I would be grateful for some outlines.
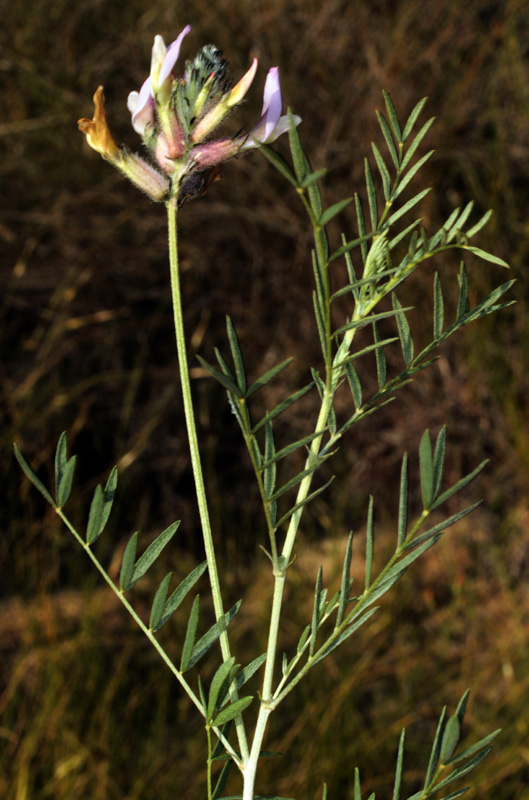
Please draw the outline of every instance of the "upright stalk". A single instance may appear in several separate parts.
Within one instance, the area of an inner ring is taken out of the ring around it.
[[[270,618],[267,652],[260,707],[248,763],[244,771],[243,800],[253,800],[258,759],[261,751],[269,716],[277,704],[273,696],[273,682],[276,659],[282,605],[288,570],[296,538],[304,508],[302,504],[291,517],[281,555],[281,568],[276,558],[274,565],[274,588]],[[318,456],[334,399],[332,351],[331,345],[330,290],[328,267],[323,239],[324,231],[315,221],[310,207],[301,191],[300,196],[313,222],[316,253],[320,264],[323,278],[322,297],[325,314],[325,346],[323,354],[326,374],[325,388],[315,430],[321,434],[312,441],[305,465],[308,469]],[[301,481],[296,498],[295,505],[303,503],[310,491],[313,474],[309,474]]]
[[[200,518],[216,620],[220,620],[224,612],[210,522],[199,450],[192,400],[184,330],[179,274],[177,235],[177,209],[176,198],[171,198],[167,203],[171,285],[175,332],[183,401],[190,452]],[[242,717],[235,719],[239,745],[243,764],[248,760],[248,745]],[[229,642],[226,630],[222,630],[220,637],[220,643],[224,662],[231,657]],[[234,686],[229,693],[232,700],[238,699]]]

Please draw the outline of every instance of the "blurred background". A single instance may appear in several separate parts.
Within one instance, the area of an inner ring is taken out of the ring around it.
[[[113,516],[96,552],[115,577],[129,534],[139,528],[144,546],[176,518],[183,522],[162,567],[139,586],[134,598],[146,615],[156,583],[168,568],[181,577],[203,558],[182,414],[171,314],[164,207],[151,203],[86,146],[75,120],[92,115],[92,93],[104,83],[109,123],[117,141],[138,149],[125,99],[147,76],[154,33],[171,42],[188,22],[194,28],[183,45],[182,60],[210,41],[224,50],[236,80],[257,55],[260,70],[247,100],[226,127],[250,129],[261,113],[261,90],[268,67],[279,65],[285,102],[304,118],[299,131],[314,168],[328,167],[323,196],[328,205],[363,189],[363,160],[373,139],[383,146],[374,111],[383,107],[382,90],[389,89],[402,120],[423,96],[430,97],[422,119],[438,117],[420,151],[437,150],[413,185],[436,187],[420,208],[430,234],[459,206],[474,198],[477,215],[494,208],[493,220],[475,242],[511,263],[516,305],[470,326],[444,346],[437,363],[398,395],[396,400],[352,431],[331,466],[340,477],[309,509],[291,578],[281,644],[289,651],[310,617],[313,581],[321,562],[326,582],[335,587],[348,531],[358,531],[356,572],[361,575],[362,537],[369,493],[376,497],[378,564],[393,548],[401,453],[411,452],[411,510],[419,507],[416,453],[423,430],[448,424],[447,481],[453,482],[487,456],[491,465],[449,508],[449,514],[483,496],[482,508],[461,523],[396,586],[371,622],[292,693],[271,725],[266,747],[285,753],[264,766],[260,792],[301,798],[318,796],[327,780],[330,798],[351,797],[354,765],[361,768],[364,792],[390,797],[399,730],[408,727],[405,781],[410,794],[420,786],[438,714],[446,703],[452,710],[468,685],[473,688],[464,734],[468,743],[500,726],[504,730],[467,796],[522,800],[529,784],[529,574],[528,439],[529,345],[526,268],[529,248],[529,5],[522,0],[477,0],[464,6],[457,0],[259,0],[131,1],[3,0],[1,7],[0,215],[2,356],[0,367],[2,526],[0,553],[0,795],[8,800],[194,798],[204,794],[205,737],[194,710],[58,520],[22,475],[11,453],[15,439],[40,477],[51,486],[54,448],[61,431],[67,428],[71,449],[80,456],[69,516],[83,528],[92,492],[117,462],[121,474]],[[320,366],[311,299],[310,231],[294,192],[258,152],[225,165],[222,180],[179,215],[185,310],[206,477],[227,602],[244,597],[233,642],[238,661],[246,663],[264,650],[267,631],[262,603],[270,596],[271,579],[245,452],[223,390],[199,368],[196,353],[212,361],[214,346],[226,353],[225,314],[234,319],[251,378],[292,354],[294,364],[255,399],[258,414],[308,381],[308,366]],[[416,346],[428,343],[433,270],[441,269],[448,313],[455,313],[458,257],[431,264],[413,278],[400,300],[418,309],[411,319]],[[472,305],[510,276],[499,267],[469,258]],[[309,396],[277,425],[282,444],[306,433],[315,398]],[[178,656],[186,611],[160,633],[166,648]],[[334,244],[357,233],[352,209],[329,229]],[[388,349],[389,370],[400,367],[398,347]],[[364,380],[368,389],[373,364],[366,363]],[[275,148],[288,156],[287,141],[278,141]],[[224,793],[240,791],[235,779]]]

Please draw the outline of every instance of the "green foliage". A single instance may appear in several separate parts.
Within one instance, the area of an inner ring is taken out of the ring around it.
[[[412,183],[432,155],[431,151],[414,160],[433,120],[415,129],[425,101],[420,101],[402,126],[389,93],[384,95],[386,114],[377,113],[385,148],[372,144],[376,173],[367,159],[363,160],[367,211],[359,193],[326,206],[319,185],[327,170],[313,169],[302,147],[299,132],[289,111],[289,137],[292,165],[266,146],[262,153],[292,185],[305,208],[313,230],[313,301],[316,333],[321,349],[320,363],[310,367],[311,382],[282,399],[265,413],[256,413],[254,396],[290,365],[288,358],[250,382],[235,325],[226,317],[229,357],[216,348],[217,367],[199,358],[203,367],[223,386],[244,438],[260,494],[274,583],[267,651],[241,670],[230,650],[228,627],[240,608],[240,601],[224,613],[200,467],[182,331],[177,272],[175,207],[168,203],[173,298],[184,402],[207,560],[191,571],[170,595],[172,572],[167,573],[155,592],[147,626],[123,596],[143,577],[175,534],[179,521],[162,531],[137,560],[138,532],[132,534],[123,553],[118,590],[91,550],[108,522],[117,484],[117,469],[112,470],[105,487],[97,486],[91,502],[84,540],[61,511],[71,492],[76,457],[67,457],[66,434],[61,435],[55,457],[56,497],[55,501],[14,446],[21,468],[77,538],[113,590],[128,609],[203,716],[208,738],[208,790],[210,800],[220,799],[233,763],[243,772],[246,796],[256,797],[253,784],[268,717],[312,669],[359,630],[377,611],[376,602],[394,586],[411,564],[438,542],[446,529],[478,507],[476,502],[426,527],[430,514],[471,482],[483,469],[485,462],[442,492],[447,429],[441,428],[433,446],[428,429],[422,436],[418,453],[422,510],[414,520],[409,501],[408,458],[402,460],[394,552],[381,567],[375,547],[375,499],[370,496],[366,516],[366,538],[363,589],[352,595],[353,533],[346,544],[339,587],[333,594],[324,584],[323,566],[317,571],[311,612],[305,620],[294,652],[282,654],[282,677],[276,684],[274,675],[284,591],[300,524],[307,507],[329,486],[334,476],[323,482],[318,471],[332,457],[345,432],[390,401],[394,394],[435,361],[432,355],[448,337],[469,323],[510,304],[502,299],[513,283],[506,282],[471,309],[466,266],[461,262],[458,278],[458,303],[454,322],[446,327],[444,292],[438,272],[433,282],[433,339],[419,349],[413,324],[413,309],[402,305],[395,292],[425,261],[455,248],[497,266],[508,267],[504,261],[469,242],[491,217],[489,212],[469,226],[473,203],[452,212],[442,227],[429,236],[419,217],[403,224],[402,219],[417,207],[431,189],[412,190]],[[407,800],[427,798],[470,772],[489,753],[494,733],[456,754],[467,700],[466,694],[450,718],[443,709],[437,728],[422,789]],[[153,635],[171,618],[208,567],[216,621],[199,639],[200,595],[194,596],[182,644],[178,669]],[[277,419],[316,387],[320,410],[311,431],[278,446]],[[264,675],[253,739],[248,741],[245,712],[255,695],[238,696],[239,691],[263,665]],[[358,235],[353,239],[342,233],[340,246],[333,249],[326,226],[353,203]],[[184,677],[218,641],[222,658],[209,680],[198,675],[198,696]],[[377,386],[369,396],[354,363],[361,359],[372,364]],[[392,800],[402,799],[404,731],[400,740]],[[333,263],[344,257],[348,283],[331,293]],[[335,398],[342,387],[349,390],[353,411],[344,413]],[[402,365],[395,373],[386,351],[398,343]],[[362,800],[360,773],[354,770],[354,800]],[[213,788],[211,770],[214,761],[224,762]],[[355,336],[363,328],[373,340],[359,344]],[[237,734],[238,750],[228,741],[232,722]],[[348,313],[337,324],[336,316],[345,304]],[[465,790],[456,790],[445,798],[458,797]],[[215,748],[211,747],[212,730],[218,738]]]
[[[392,800],[425,800],[445,788],[451,783],[465,776],[477,766],[490,752],[490,744],[500,731],[498,730],[461,752],[458,756],[451,757],[458,745],[467,699],[470,692],[466,691],[462,698],[455,714],[447,719],[445,707],[441,713],[431,751],[423,788],[412,795],[402,794],[405,735],[405,729],[402,730],[399,743]],[[354,778],[354,800],[362,800],[362,796],[359,770],[356,767]],[[443,800],[452,800],[468,791],[469,786],[443,796]],[[464,765],[444,775],[446,769],[458,762],[467,759]],[[375,800],[375,794],[371,793],[368,800]],[[326,788],[323,795],[326,796]]]

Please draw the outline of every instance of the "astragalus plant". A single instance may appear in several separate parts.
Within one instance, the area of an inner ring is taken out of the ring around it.
[[[468,253],[502,268],[507,264],[471,243],[490,217],[472,220],[472,203],[454,211],[439,230],[428,232],[412,214],[429,189],[410,195],[411,184],[432,153],[415,157],[433,121],[419,122],[425,101],[420,101],[402,126],[389,95],[385,95],[385,115],[378,113],[384,147],[372,144],[374,161],[365,160],[366,205],[357,194],[324,208],[319,186],[326,169],[313,170],[301,146],[297,128],[301,119],[289,113],[283,117],[278,68],[271,68],[266,79],[262,116],[252,130],[214,139],[216,129],[248,93],[257,71],[257,60],[233,87],[221,51],[209,44],[177,74],[175,67],[188,26],[168,48],[159,35],[154,43],[150,76],[127,100],[134,130],[141,136],[146,152],[144,157],[116,144],[106,121],[102,86],[94,93],[95,117],[78,121],[90,145],[154,200],[165,204],[168,217],[170,278],[183,401],[206,559],[176,585],[168,572],[155,594],[148,622],[134,610],[132,590],[175,535],[180,522],[171,523],[138,557],[139,533],[131,535],[123,555],[118,586],[96,556],[96,544],[109,517],[117,485],[117,469],[112,470],[105,487],[96,487],[83,534],[77,531],[63,510],[71,492],[76,456],[68,457],[65,433],[59,440],[55,461],[56,483],[54,496],[38,479],[15,446],[21,467],[55,510],[160,655],[203,718],[207,754],[205,764],[208,800],[222,798],[230,769],[239,770],[243,800],[274,795],[274,785],[263,786],[258,779],[268,724],[288,694],[337,647],[352,647],[350,637],[377,612],[377,601],[396,583],[410,565],[438,541],[447,528],[475,509],[477,502],[431,524],[429,516],[478,476],[484,463],[450,487],[442,482],[447,430],[443,426],[434,441],[426,430],[418,447],[422,508],[413,515],[409,509],[407,455],[402,456],[394,553],[380,571],[374,569],[374,500],[366,508],[365,577],[359,584],[351,579],[353,533],[347,541],[340,585],[327,590],[321,568],[315,578],[313,610],[293,652],[278,652],[278,640],[285,609],[285,587],[296,556],[297,536],[308,504],[329,486],[320,480],[319,470],[354,433],[355,426],[391,400],[397,391],[434,362],[437,348],[462,327],[509,304],[502,299],[513,282],[503,283],[473,309],[469,304],[466,268],[460,263],[456,319],[446,320],[441,277],[434,273],[431,341],[416,353],[408,312],[398,299],[399,288],[421,265],[450,250],[456,259]],[[293,199],[298,195],[313,231],[314,245],[306,283],[312,285],[316,337],[321,347],[321,359],[306,369],[306,383],[260,418],[254,408],[254,395],[290,364],[287,358],[250,383],[235,327],[228,317],[225,355],[217,351],[217,365],[200,362],[223,386],[247,447],[249,471],[259,490],[262,540],[256,540],[255,557],[268,560],[272,587],[266,653],[231,653],[230,632],[236,625],[240,603],[225,609],[201,465],[187,360],[181,301],[177,238],[177,211],[187,201],[205,193],[224,162],[258,148],[286,180]],[[457,749],[468,693],[464,694],[452,716],[442,711],[421,788],[410,796],[403,785],[404,731],[398,749],[393,798],[457,797],[466,790],[446,787],[466,774],[489,753],[495,733],[461,751]],[[296,441],[275,441],[276,418],[310,392],[318,399],[310,433]],[[172,660],[157,639],[157,633],[177,610],[188,617],[179,663]],[[325,228],[350,202],[354,204],[357,232],[331,245]],[[207,630],[201,620],[199,594],[192,597],[194,585],[207,570],[216,622]],[[267,146],[288,131],[291,165]],[[398,373],[389,375],[385,354],[388,348],[400,348],[402,360]],[[334,265],[345,261],[347,285],[335,286]],[[376,379],[376,391],[366,391],[365,373],[371,363]],[[352,779],[352,799],[362,800],[358,769]],[[357,331],[367,329],[371,340],[357,344]],[[296,452],[304,461],[300,471],[293,470]],[[344,391],[349,392],[349,411],[344,415]],[[206,654],[208,680],[200,678]],[[444,293],[454,294],[454,285],[445,285]],[[339,316],[346,303],[347,317]]]

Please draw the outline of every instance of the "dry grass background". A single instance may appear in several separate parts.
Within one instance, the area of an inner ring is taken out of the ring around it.
[[[119,553],[132,530],[140,528],[146,540],[178,517],[183,520],[170,565],[181,575],[201,556],[176,374],[166,256],[165,216],[85,147],[74,121],[90,114],[94,87],[105,84],[109,120],[118,141],[135,144],[124,99],[144,78],[155,32],[170,40],[188,22],[194,26],[183,55],[211,40],[225,50],[235,77],[258,55],[262,82],[269,66],[279,64],[285,100],[304,118],[300,131],[314,167],[328,166],[324,195],[328,205],[362,188],[363,157],[378,134],[375,113],[387,88],[403,117],[426,94],[437,120],[425,146],[437,149],[422,178],[437,187],[420,210],[432,231],[457,206],[474,197],[479,212],[491,207],[497,212],[479,241],[512,264],[517,305],[466,330],[444,348],[440,362],[350,437],[333,467],[344,476],[314,505],[293,578],[283,636],[287,648],[307,621],[314,575],[320,562],[331,583],[350,527],[362,531],[367,494],[374,492],[378,506],[380,560],[390,547],[397,492],[393,490],[402,450],[416,451],[422,431],[448,422],[452,481],[488,455],[492,465],[467,497],[485,496],[487,501],[394,590],[368,628],[334,656],[285,705],[282,719],[273,725],[266,745],[287,755],[266,765],[263,790],[299,797],[318,796],[323,779],[329,781],[330,797],[350,797],[354,765],[361,766],[365,790],[389,797],[398,732],[410,725],[406,777],[413,791],[442,704],[453,706],[467,685],[474,686],[466,735],[476,738],[501,725],[504,731],[468,797],[521,800],[529,795],[529,667],[528,350],[526,263],[529,249],[529,13],[527,2],[477,0],[466,7],[454,0],[394,1],[295,0],[131,1],[2,0],[0,213],[2,361],[0,367],[2,530],[0,541],[0,794],[5,800],[191,798],[203,792],[203,732],[188,703],[13,462],[11,444],[15,438],[43,479],[49,480],[55,442],[64,428],[80,461],[72,514],[81,525],[94,487],[116,462],[121,466],[118,503],[99,552],[116,573]],[[293,193],[258,153],[225,166],[223,180],[181,214],[183,284],[190,349],[210,359],[214,346],[225,347],[224,316],[229,312],[237,327],[252,375],[294,353],[295,364],[261,401],[266,406],[297,386],[317,357],[310,296],[310,235]],[[194,368],[206,470],[229,600],[244,596],[235,648],[239,661],[261,653],[267,630],[261,603],[271,590],[239,438],[222,390]],[[409,290],[418,341],[428,333],[421,309],[429,301],[433,272],[426,269]],[[490,265],[468,261],[474,301],[506,277]],[[256,89],[233,124],[250,126],[261,112]],[[284,422],[284,438],[302,432],[310,400]],[[185,620],[179,619],[164,635],[169,649],[177,647]],[[443,263],[456,293],[456,262]],[[347,210],[339,222],[353,234],[353,217]],[[152,585],[137,594],[146,609]]]

